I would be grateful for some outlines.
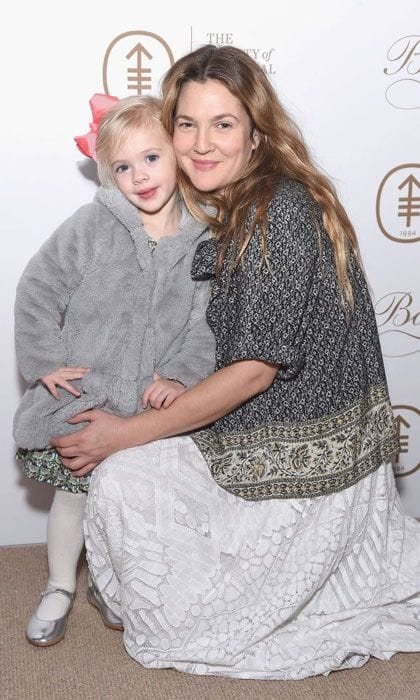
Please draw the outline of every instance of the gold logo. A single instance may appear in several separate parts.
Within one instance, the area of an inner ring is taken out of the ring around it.
[[[393,407],[399,439],[399,450],[394,463],[394,472],[397,477],[404,477],[412,474],[420,469],[420,410],[411,405],[395,405]]]
[[[412,243],[420,240],[420,164],[411,163],[398,166],[389,171],[385,176],[379,186],[376,201],[376,215],[379,227],[384,235],[391,240],[402,243]]]
[[[389,104],[398,109],[416,109],[420,108],[420,35],[408,35],[396,40],[387,51],[387,65],[384,69],[384,73],[390,80],[385,92],[385,97]]]
[[[119,35],[110,44],[105,55],[103,65],[103,75],[104,93],[120,97],[132,94],[139,95],[149,93],[158,94],[161,79],[168,69],[175,61],[171,50],[167,43],[158,35],[150,32],[142,31],[130,31]]]
[[[387,357],[403,357],[420,352],[420,310],[416,309],[412,293],[399,291],[389,293],[378,299],[374,306],[383,354]]]

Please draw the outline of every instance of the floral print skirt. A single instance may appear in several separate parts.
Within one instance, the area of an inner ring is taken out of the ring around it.
[[[50,484],[58,488],[75,493],[86,493],[89,487],[90,475],[82,477],[74,476],[72,472],[62,464],[59,454],[53,448],[33,449],[18,448],[16,458],[24,463],[24,474],[30,478],[37,480],[37,481]]]

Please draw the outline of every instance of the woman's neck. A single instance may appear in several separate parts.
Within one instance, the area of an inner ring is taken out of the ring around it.
[[[159,238],[177,236],[179,229],[179,225],[181,218],[181,210],[178,195],[176,195],[159,211],[151,214],[141,211],[140,216],[145,230],[148,235],[155,240],[161,239]]]

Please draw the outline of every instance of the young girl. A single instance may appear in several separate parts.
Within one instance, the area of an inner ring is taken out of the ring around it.
[[[18,284],[15,309],[17,357],[20,371],[29,385],[14,418],[14,435],[27,476],[56,486],[47,528],[49,575],[47,587],[25,633],[29,642],[39,646],[52,645],[62,639],[74,597],[77,564],[83,544],[82,522],[90,476],[78,478],[62,465],[60,457],[49,445],[49,436],[70,433],[79,427],[65,422],[75,414],[97,406],[123,417],[147,408],[167,408],[176,397],[214,369],[214,340],[205,318],[209,283],[191,281],[190,268],[197,244],[207,237],[206,227],[192,219],[179,198],[176,181],[176,163],[170,139],[160,122],[161,104],[154,98],[129,97],[121,100],[95,95],[90,103],[99,125],[91,124],[91,135],[75,139],[81,149],[96,159],[101,186],[93,202],[82,207],[58,228],[29,262]],[[121,629],[121,622],[105,605],[93,583],[89,583],[88,600],[99,609],[106,625]]]

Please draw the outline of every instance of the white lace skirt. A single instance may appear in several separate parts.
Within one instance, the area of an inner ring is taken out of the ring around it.
[[[420,651],[420,525],[402,512],[391,467],[387,464],[355,485],[339,493],[312,499],[246,501],[227,493],[214,482],[198,449],[188,437],[170,439],[115,454],[95,470],[89,491],[85,527],[87,554],[91,572],[106,602],[123,620],[126,651],[143,666],[151,668],[169,667],[193,673],[260,679],[296,679],[364,664],[371,655],[387,660],[397,651]]]

